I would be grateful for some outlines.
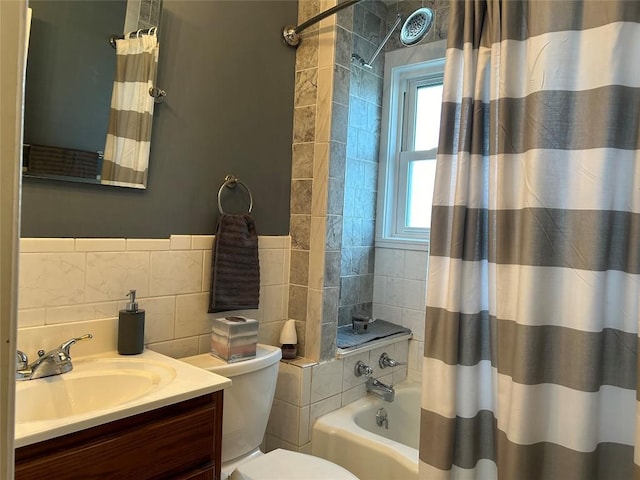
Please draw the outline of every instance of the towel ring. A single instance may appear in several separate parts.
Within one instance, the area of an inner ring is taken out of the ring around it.
[[[227,175],[225,178],[225,181],[221,186],[218,192],[218,208],[220,213],[223,214],[225,213],[222,207],[221,200],[221,195],[223,191],[224,187],[233,188],[237,185],[239,185],[244,188],[249,198],[250,206],[249,204],[248,213],[251,213],[253,205],[253,200],[251,192],[247,185],[232,175]]]

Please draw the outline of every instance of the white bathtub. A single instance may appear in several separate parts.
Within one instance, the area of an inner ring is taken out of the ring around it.
[[[312,428],[312,453],[316,456],[329,460],[346,468],[361,480],[415,480],[418,476],[418,452],[420,413],[420,388],[418,384],[407,383],[396,387],[395,400],[389,403],[370,394],[365,397],[317,419]],[[376,425],[376,411],[382,407],[387,411],[388,429]]]

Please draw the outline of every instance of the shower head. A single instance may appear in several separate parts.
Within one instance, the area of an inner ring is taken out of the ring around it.
[[[400,42],[406,47],[414,45],[424,38],[431,28],[433,21],[433,11],[429,8],[424,7],[418,9],[407,17],[400,31]],[[387,42],[402,20],[402,15],[398,14],[395,22],[367,63],[359,54],[355,53],[351,56],[351,61],[359,63],[362,67],[372,68],[373,62]]]
[[[407,18],[402,27],[400,33],[400,41],[405,46],[410,46],[414,45],[423,39],[430,30],[433,22],[433,11],[429,8],[424,7],[416,10]],[[362,67],[372,68],[373,62],[402,20],[402,15],[398,13],[395,23],[389,30],[387,34],[376,50],[367,62],[358,54],[352,54],[352,62],[358,62]]]
[[[421,41],[429,31],[433,22],[433,11],[429,8],[424,7],[418,9],[408,16],[403,25],[400,32],[400,41],[405,46],[411,46]]]

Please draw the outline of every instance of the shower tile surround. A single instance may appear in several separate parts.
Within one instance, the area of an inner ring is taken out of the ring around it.
[[[446,39],[448,11],[447,0],[419,0],[385,1],[365,0],[351,8],[345,9],[304,31],[296,55],[296,81],[292,183],[291,237],[291,274],[289,316],[295,319],[299,337],[303,336],[302,355],[321,362],[281,364],[277,390],[265,440],[265,449],[284,448],[310,453],[310,428],[315,418],[353,401],[365,394],[364,383],[352,375],[353,365],[359,358],[375,368],[380,352],[374,351],[335,360],[336,329],[339,323],[346,323],[354,311],[361,311],[411,328],[414,332],[413,340],[396,345],[389,353],[410,364],[394,376],[382,376],[383,380],[393,383],[405,378],[420,381],[423,348],[427,252],[398,249],[375,249],[373,240],[384,57],[384,51],[402,48],[394,34],[370,70],[351,63],[351,54],[355,53],[368,60],[400,11],[405,16],[420,7],[431,7],[435,14],[435,25],[424,41]],[[335,5],[335,1],[299,0],[299,23]],[[386,261],[391,255],[403,261],[394,265]]]
[[[375,264],[373,316],[411,329],[413,335],[408,348],[408,377],[410,381],[421,382],[422,362],[424,342],[426,303],[426,282],[428,258],[428,252],[424,251],[384,248],[376,248]]]
[[[374,299],[374,276],[375,254],[374,241],[378,159],[381,115],[384,51],[401,48],[396,30],[370,70],[350,61],[352,52],[368,60],[395,20],[397,12],[406,15],[421,7],[430,7],[434,12],[436,23],[423,42],[435,41],[447,37],[448,3],[444,0],[402,0],[394,1],[364,0],[310,27],[301,34],[302,41],[296,52],[296,70],[291,203],[291,228],[292,246],[289,314],[296,322],[301,354],[314,360],[329,361],[335,356],[336,326],[348,323],[353,313],[358,312],[373,316],[375,304],[385,304],[379,299]],[[298,23],[300,23],[336,4],[335,0],[299,0]]]
[[[351,54],[354,37],[352,26],[358,18],[370,18],[371,12],[357,5],[327,18],[302,33],[302,42],[296,53],[296,81],[291,206],[292,253],[291,258],[289,316],[296,320],[297,333],[305,339],[298,349],[306,357],[324,362],[335,357],[335,341],[340,315],[347,317],[354,309],[372,312],[373,290],[373,232],[375,205],[376,161],[377,128],[379,132],[379,101],[369,108],[371,118],[364,118],[365,128],[360,136],[362,155],[350,158],[349,149],[359,150],[349,139],[353,130],[349,124],[359,120],[350,114],[351,92],[355,76],[351,71]],[[299,23],[336,3],[313,1],[299,1]],[[357,178],[360,170],[366,170],[369,179],[361,189],[345,188],[350,178]],[[380,14],[375,17],[378,27],[377,39],[385,25],[382,19],[386,10],[381,2],[362,2],[372,4]],[[379,85],[379,91],[365,96],[381,98],[381,77],[378,82],[360,82]],[[356,86],[355,91],[368,92],[367,88]],[[362,163],[363,155],[368,165]],[[370,50],[375,48],[370,41]]]
[[[407,367],[379,369],[378,362],[381,354],[385,352],[398,361],[406,362],[409,354],[409,340],[401,340],[392,344],[321,363],[301,359],[291,362],[281,362],[275,396],[263,446],[268,451],[280,448],[311,454],[311,428],[316,418],[337,409],[366,395],[366,376],[356,377],[354,371],[356,362],[360,360],[373,368],[375,377],[388,384],[397,384],[407,378]]]
[[[373,316],[374,242],[379,142],[382,106],[383,70],[383,54],[376,59],[371,68],[364,67],[356,61],[351,62],[351,53],[368,60],[384,38],[387,29],[385,4],[381,2],[365,1],[354,6],[350,16],[338,17],[338,23],[352,40],[348,45],[338,45],[337,48],[349,53],[344,68],[347,72],[344,98],[346,102],[347,114],[346,166],[341,209],[342,219],[342,233],[340,295],[338,313],[338,325],[350,324],[353,314]],[[338,66],[340,72],[344,66]],[[340,116],[341,111],[334,114]]]

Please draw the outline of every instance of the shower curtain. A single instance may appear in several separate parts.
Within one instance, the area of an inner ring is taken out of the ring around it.
[[[128,33],[124,39],[116,39],[116,71],[112,94],[110,116],[103,163],[101,183],[106,184],[145,188],[147,177],[154,101],[148,90],[154,85],[158,59],[159,46],[154,29],[154,34],[142,34],[130,39]]]
[[[431,230],[421,416],[420,479],[537,480],[640,479],[640,436],[636,377],[640,284],[640,1],[596,0],[571,1],[472,0],[451,2],[442,117]]]

